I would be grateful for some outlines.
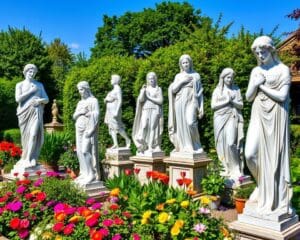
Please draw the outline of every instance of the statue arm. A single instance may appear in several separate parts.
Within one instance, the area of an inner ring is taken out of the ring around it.
[[[88,115],[91,119],[92,117],[92,121],[90,121],[91,125],[90,124],[89,129],[86,134],[86,137],[91,137],[95,132],[95,131],[97,128],[99,120],[99,116],[100,114],[98,101],[95,99],[94,98],[91,104],[91,111],[87,113],[87,117]]]
[[[121,90],[120,90],[116,92],[116,98],[115,98],[117,102],[116,106],[115,113],[114,117],[117,117],[119,114],[122,104],[122,94]]]
[[[148,95],[147,94],[147,99],[148,99],[154,103],[158,105],[162,105],[163,101],[162,91],[160,87],[158,91],[159,91],[159,92],[157,97],[152,97]]]
[[[48,96],[42,84],[41,85],[41,98],[38,100],[40,104],[46,104],[50,101],[49,100]]]
[[[253,69],[251,73],[249,82],[248,87],[246,93],[246,98],[249,102],[253,101],[256,96],[258,88],[259,85],[263,83],[261,74],[258,74],[256,69],[257,68]],[[258,75],[260,75],[260,77],[257,81]]]
[[[228,106],[229,101],[229,97],[225,95],[221,95],[219,96],[217,92],[217,89],[215,89],[213,93],[211,104],[211,108],[215,111],[220,109],[226,106],[227,104]]]
[[[31,97],[32,94],[36,91],[37,91],[37,87],[36,86],[32,86],[28,91],[22,92],[22,87],[21,83],[19,83],[16,85],[15,94],[15,99],[17,103],[21,103]]]

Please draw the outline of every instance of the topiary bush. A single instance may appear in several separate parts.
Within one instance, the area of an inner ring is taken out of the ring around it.
[[[3,138],[3,140],[10,142],[12,142],[16,144],[21,145],[21,136],[20,129],[16,128],[11,129],[5,130],[4,130],[2,134]]]

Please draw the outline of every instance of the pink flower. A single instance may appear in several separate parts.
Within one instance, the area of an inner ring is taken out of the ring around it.
[[[11,202],[7,204],[7,209],[12,211],[15,212],[19,211],[22,207],[23,206],[22,202],[18,201],[13,201],[15,202]]]
[[[104,220],[103,220],[102,224],[104,225],[102,226],[108,227],[112,226],[114,223],[114,221],[110,219],[106,219]]]
[[[94,210],[96,210],[101,208],[103,204],[98,202],[95,203],[90,207]]]
[[[89,218],[85,221],[86,226],[91,227],[96,226],[94,225],[98,224],[98,217],[97,216],[93,216]]]
[[[20,229],[22,230],[18,231],[18,234],[21,239],[24,239],[28,237],[29,235],[29,230],[27,229]]]
[[[112,238],[112,240],[121,240],[122,238],[120,234],[115,234]]]
[[[20,224],[20,228],[21,228],[25,229],[29,227],[30,223],[28,219],[21,219]]]
[[[199,210],[199,213],[204,214],[209,214],[210,213],[210,209],[203,207],[202,206]]]
[[[28,188],[22,185],[20,186],[16,189],[16,192],[19,194],[23,194],[24,192],[24,191]]]
[[[36,187],[42,186],[41,185],[43,182],[43,180],[44,179],[40,178],[35,182],[34,183],[33,185]]]
[[[74,227],[75,225],[71,223],[67,225],[66,226],[63,231],[64,234],[67,235],[71,235],[72,234],[74,230]]]
[[[93,198],[90,198],[86,200],[86,204],[89,205],[91,205],[97,201]]]
[[[199,233],[201,233],[205,231],[206,230],[206,226],[204,224],[200,223],[199,223],[195,225],[193,229],[194,230]]]
[[[133,233],[132,238],[133,236],[133,240],[141,240],[141,238],[137,233]]]
[[[101,228],[99,231],[101,235],[105,236],[105,237],[109,235],[109,230],[105,228]]]

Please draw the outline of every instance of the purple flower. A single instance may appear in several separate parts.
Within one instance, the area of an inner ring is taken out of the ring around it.
[[[121,240],[122,238],[120,234],[115,234],[112,238],[112,240]]]
[[[240,176],[238,179],[238,180],[241,184],[245,179],[245,177],[244,176]]]
[[[36,187],[40,187],[43,182],[43,179],[41,178],[39,178],[36,182],[35,181],[33,185]]]
[[[195,225],[193,229],[197,232],[200,233],[204,232],[206,230],[206,226],[204,224],[200,223],[199,223]]]
[[[116,203],[120,200],[119,199],[118,197],[111,196],[110,198],[110,202],[112,203]]]
[[[95,203],[90,207],[94,210],[96,210],[101,208],[102,207],[102,203],[98,202]]]
[[[51,200],[47,202],[46,205],[46,206],[50,207],[54,205],[55,203],[55,201],[53,200]]]
[[[18,193],[19,194],[23,194],[24,192],[27,188],[24,186],[22,185],[20,186],[16,189],[17,194]]]
[[[15,202],[11,202],[7,204],[7,209],[8,209],[14,212],[19,211],[22,207],[23,206],[22,202],[18,201],[13,201]]]

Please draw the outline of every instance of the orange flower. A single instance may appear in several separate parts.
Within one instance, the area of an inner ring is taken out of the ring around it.
[[[63,212],[59,212],[55,213],[55,217],[54,215],[55,220],[59,222],[63,222],[65,219],[67,215]]]
[[[224,237],[229,237],[230,235],[228,230],[223,226],[221,227],[221,231]]]
[[[156,210],[160,211],[164,210],[164,203],[160,203],[162,204],[158,204],[156,207]]]
[[[183,181],[183,183],[186,185],[184,186],[188,186],[192,183],[192,179],[188,178],[184,178]]]

